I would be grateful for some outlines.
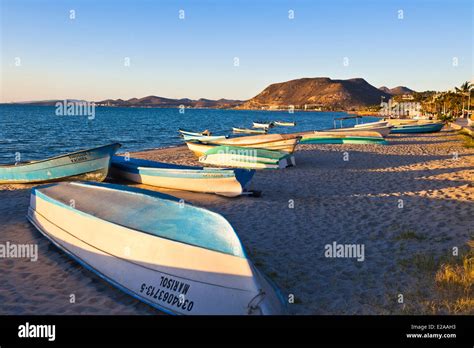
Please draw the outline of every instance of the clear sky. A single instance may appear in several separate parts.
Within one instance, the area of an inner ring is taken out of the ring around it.
[[[361,77],[377,87],[405,85],[416,90],[443,90],[450,89],[473,77],[473,0],[359,0],[294,1],[272,0],[176,0],[172,1],[118,0],[0,0],[1,6],[1,102],[74,98],[92,100],[139,97],[155,95],[173,98],[247,99],[253,97],[269,84],[304,77],[327,77],[341,79]],[[184,10],[185,19],[179,19],[179,10]],[[75,19],[70,19],[70,10],[75,10]],[[289,18],[289,10],[294,10],[294,19]],[[124,64],[128,56],[130,67]],[[236,56],[240,66],[234,66]]]

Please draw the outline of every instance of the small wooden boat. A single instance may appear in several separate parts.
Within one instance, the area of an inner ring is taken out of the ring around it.
[[[268,129],[251,129],[234,127],[232,128],[233,132],[233,133],[237,133],[254,134],[266,134],[268,131]]]
[[[426,124],[416,124],[412,125],[410,124],[397,126],[393,128],[392,128],[391,132],[395,134],[414,133],[429,133],[438,132],[443,128],[444,124],[445,123],[428,123]]]
[[[24,162],[8,165],[0,165],[0,183],[31,183],[48,182],[62,180],[79,180],[102,181],[106,178],[109,168],[111,158],[121,145],[117,143],[113,144],[75,152],[37,161]]]
[[[303,144],[378,144],[385,145],[389,143],[378,133],[370,131],[361,131],[348,133],[342,132],[326,132],[313,131],[309,132],[298,133],[302,136],[300,143]]]
[[[228,221],[218,214],[191,204],[185,204],[178,198],[160,193],[121,185],[90,183],[68,183],[64,182],[37,187],[32,190],[27,218],[32,224],[55,245],[86,268],[126,293],[151,306],[171,314],[217,315],[284,314],[286,309],[283,299],[277,288],[258,271],[249,259],[236,233]],[[74,200],[75,206],[70,206],[70,200]]]
[[[338,132],[349,133],[361,131],[367,131],[376,132],[380,134],[381,136],[385,137],[389,135],[393,126],[387,125],[389,126],[377,126],[373,125],[375,126],[358,127],[354,126],[355,127],[339,128],[326,130],[323,132]]]
[[[274,124],[277,126],[287,126],[291,127],[296,125],[296,122],[279,121],[275,121]]]
[[[228,136],[219,136],[197,135],[193,135],[183,134],[182,136],[184,140],[196,140],[211,141],[220,140],[228,138]]]
[[[211,134],[212,133],[208,130],[205,130],[201,132],[196,132],[182,129],[178,129],[178,131],[182,137],[183,135],[196,136],[210,136]]]
[[[274,127],[274,123],[273,122],[263,121],[257,121],[253,122],[253,127],[256,128],[261,128],[268,129]]]
[[[161,187],[171,189],[199,192],[213,193],[225,196],[232,197],[238,196],[242,194],[256,171],[239,169],[230,169],[208,168],[178,165],[133,158],[127,158],[120,156],[113,156],[112,161],[111,174],[116,177],[121,177],[131,181],[153,186]]]
[[[387,121],[374,121],[376,122],[359,123],[355,125],[354,124],[354,128],[364,128],[379,127],[390,126],[389,122]]]
[[[284,152],[245,147],[223,146],[217,146],[211,148],[203,155],[198,159],[202,163],[220,166],[231,167],[257,169],[280,169],[296,165],[295,160],[293,155]]]
[[[233,138],[211,142],[204,142],[199,140],[187,141],[186,143],[189,149],[195,153],[197,157],[201,156],[212,147],[223,145],[258,148],[262,149],[279,151],[289,153],[293,153],[299,140],[298,135],[278,134],[268,134],[262,135],[248,136]]]

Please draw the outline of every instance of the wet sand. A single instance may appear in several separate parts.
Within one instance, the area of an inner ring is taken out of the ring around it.
[[[257,172],[251,183],[250,189],[262,191],[261,197],[226,198],[215,195],[163,190],[143,185],[138,186],[175,195],[192,203],[220,213],[233,225],[249,255],[258,268],[275,281],[285,295],[293,294],[296,302],[288,306],[292,314],[403,314],[406,308],[397,302],[397,294],[411,294],[416,288],[420,277],[424,277],[410,262],[416,254],[431,255],[436,258],[446,255],[454,246],[461,247],[474,238],[474,149],[463,148],[461,139],[455,132],[444,132],[422,135],[390,135],[390,145],[301,145],[296,154],[297,167]],[[25,218],[29,201],[30,185],[0,185],[0,243],[38,243],[39,259],[35,262],[22,259],[0,259],[0,314],[158,314],[161,313],[120,292],[74,262],[49,243]],[[133,153],[135,157],[185,164],[199,165],[186,146]],[[365,260],[360,263],[354,258],[328,258],[324,256],[325,246],[334,242],[345,244],[364,244]],[[423,313],[419,298],[405,296],[405,303],[410,302],[416,312]],[[75,294],[75,303],[70,303],[70,294]],[[426,298],[433,296],[427,288]]]

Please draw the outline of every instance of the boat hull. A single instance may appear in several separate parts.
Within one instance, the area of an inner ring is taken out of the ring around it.
[[[238,128],[232,127],[233,133],[251,134],[266,134],[267,132],[267,130],[261,129],[263,130],[254,129],[250,129]]]
[[[392,133],[396,134],[417,133],[431,133],[438,132],[443,128],[444,124],[440,123],[438,124],[433,124],[411,125],[399,126],[392,128],[391,134]]]
[[[178,131],[182,137],[183,136],[185,135],[192,136],[211,136],[211,134],[210,132],[206,130],[202,132],[195,132],[187,130],[182,129],[178,129]]]
[[[171,314],[212,315],[267,314],[279,314],[286,311],[277,290],[268,282],[263,280],[257,270],[244,255],[238,256],[199,247],[135,230],[129,227],[105,220],[86,211],[77,210],[38,188],[34,190],[31,197],[28,219],[39,231],[63,251],[87,268],[126,293],[156,308]],[[251,305],[254,298],[259,296],[262,288],[266,293],[261,304],[253,309]],[[79,202],[84,201],[86,192],[79,193],[72,190],[68,195]],[[141,195],[144,190],[134,190],[132,196]],[[135,214],[133,210],[123,212],[131,217]],[[181,208],[183,215],[190,206],[186,205]],[[108,190],[110,185],[105,185],[99,190]],[[170,219],[164,212],[164,219]],[[173,200],[174,204],[182,204],[177,201]],[[152,196],[144,198],[150,201]]]
[[[371,132],[365,132],[361,131],[359,132],[353,132],[353,134],[347,134],[343,132],[312,132],[302,134],[301,144],[378,144],[385,145],[389,143],[381,136],[377,133]],[[367,135],[363,134],[366,133]]]
[[[296,165],[295,160],[293,155],[280,152],[252,148],[223,146],[219,146],[211,149],[199,158],[199,162],[213,165],[230,167],[256,169],[280,169]]]
[[[288,122],[280,121],[276,121],[273,123],[277,126],[283,126],[292,127],[296,125],[296,123],[294,122]]]
[[[190,140],[196,140],[209,141],[213,141],[222,140],[227,138],[227,136],[216,136],[198,135],[191,135],[183,134],[183,138],[185,141]]]
[[[126,161],[123,157],[115,156],[112,160],[111,174],[115,177],[120,177],[131,181],[148,185],[170,189],[191,191],[195,192],[212,193],[229,197],[235,197],[241,195],[253,176],[255,171],[243,170],[219,169],[196,167],[182,166],[165,164],[160,168],[161,163],[151,161],[132,159]]]
[[[391,132],[392,126],[368,126],[366,127],[358,127],[342,128],[338,128],[327,130],[327,132],[343,132],[341,133],[351,132],[368,131],[380,133],[379,134],[384,137],[388,136]]]
[[[32,183],[51,182],[65,180],[80,180],[103,181],[107,175],[111,158],[121,145],[119,144],[113,144],[105,146],[76,152],[44,160],[16,165],[4,166],[0,166],[0,183]]]
[[[255,128],[259,128],[268,129],[273,127],[275,125],[272,122],[268,123],[253,122],[253,127]]]
[[[249,147],[259,149],[278,151],[288,153],[293,153],[295,150],[300,138],[299,136],[282,134],[267,134],[269,135],[248,136],[222,140],[222,141],[211,142],[207,143],[198,141],[192,141],[186,142],[189,149],[193,151],[198,158],[205,154],[209,150],[213,147],[218,146],[226,146]]]

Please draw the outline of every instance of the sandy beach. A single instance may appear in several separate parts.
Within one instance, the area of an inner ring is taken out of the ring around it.
[[[463,250],[468,242],[474,239],[474,149],[464,147],[462,137],[455,132],[443,131],[438,133],[422,135],[392,135],[388,137],[390,145],[300,145],[296,154],[297,167],[257,172],[249,187],[262,192],[261,197],[226,198],[214,195],[161,190],[221,214],[233,225],[250,257],[259,269],[276,282],[285,295],[294,295],[295,301],[289,305],[290,314],[410,314],[443,313],[443,306],[432,306],[440,297],[434,279],[440,260],[452,254],[453,246]],[[0,314],[161,314],[155,310],[120,292],[74,262],[49,243],[25,218],[29,201],[30,185],[0,185],[0,243],[37,243],[39,255],[37,262],[21,259],[0,259]],[[186,146],[133,153],[134,157],[184,164],[200,165]],[[361,262],[353,258],[328,258],[324,256],[325,245],[334,243],[364,245],[365,259]],[[463,312],[474,313],[474,306],[467,305]],[[70,303],[71,294],[75,295],[75,303]],[[160,189],[138,185],[151,190]]]

